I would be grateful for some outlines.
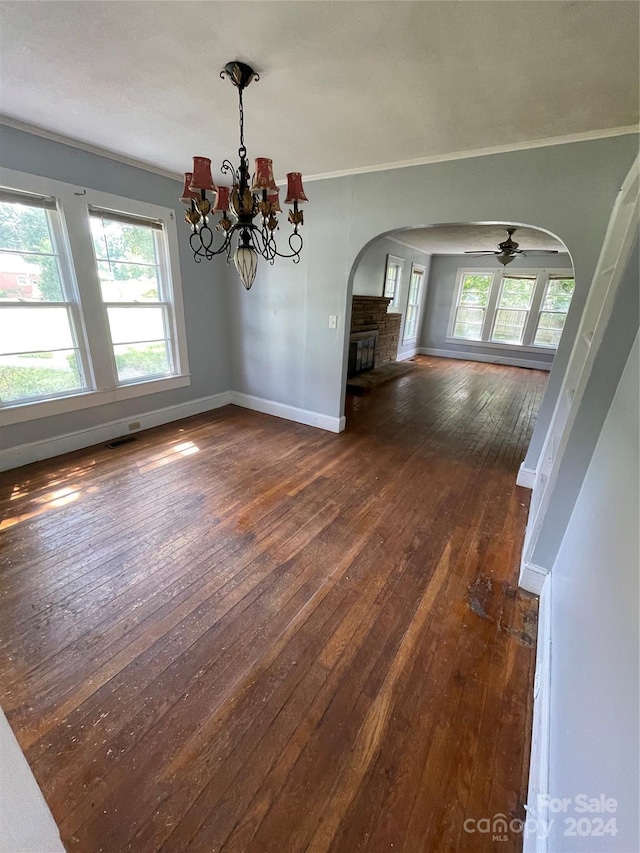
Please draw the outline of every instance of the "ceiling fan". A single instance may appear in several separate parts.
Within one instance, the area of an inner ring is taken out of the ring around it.
[[[475,256],[486,255],[495,255],[500,263],[505,266],[512,262],[518,255],[526,256],[536,254],[557,254],[558,250],[547,249],[539,250],[524,250],[519,248],[519,244],[511,238],[517,229],[515,228],[507,228],[508,238],[504,241],[498,244],[497,250],[476,250],[466,251],[465,254],[471,254]]]

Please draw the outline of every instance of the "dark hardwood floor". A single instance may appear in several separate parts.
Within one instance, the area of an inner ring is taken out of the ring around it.
[[[135,442],[113,449],[98,446],[0,475],[3,541],[0,595],[1,703],[61,830],[66,849],[84,853],[253,851],[257,853],[507,851],[522,849],[517,832],[504,841],[464,830],[464,819],[524,817],[537,601],[516,588],[529,493],[515,485],[547,377],[543,372],[420,356],[416,370],[347,403],[348,431],[335,435],[231,406],[139,434]]]

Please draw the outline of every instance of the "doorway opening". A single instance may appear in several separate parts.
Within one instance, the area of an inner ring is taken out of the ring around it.
[[[373,395],[380,385],[401,379],[426,357],[496,364],[549,372],[566,326],[571,334],[577,323],[568,321],[576,290],[573,262],[563,241],[544,229],[519,223],[451,223],[413,227],[382,233],[363,247],[352,268],[349,280],[350,321],[345,328],[345,368],[343,378],[343,398],[351,404],[353,396]],[[344,407],[348,424],[353,405]],[[579,293],[576,302],[582,305],[585,298]]]

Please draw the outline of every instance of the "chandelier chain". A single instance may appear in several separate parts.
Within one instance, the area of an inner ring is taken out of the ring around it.
[[[242,159],[246,156],[246,148],[244,142],[244,119],[243,96],[243,89],[238,86],[239,100],[239,115],[240,137],[240,145],[239,154]]]

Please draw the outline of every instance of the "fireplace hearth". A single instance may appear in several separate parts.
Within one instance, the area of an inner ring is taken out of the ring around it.
[[[363,372],[396,361],[397,353],[402,315],[398,313],[388,313],[389,298],[381,297],[354,295],[352,304],[348,372],[349,378]]]

